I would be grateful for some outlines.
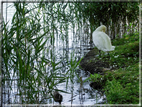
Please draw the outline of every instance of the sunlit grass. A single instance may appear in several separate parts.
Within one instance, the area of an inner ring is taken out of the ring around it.
[[[139,63],[134,64],[136,65],[131,65],[125,69],[120,68],[120,69],[114,71],[116,72],[110,71],[112,72],[106,72],[107,75],[105,75],[108,80],[106,83],[106,85],[104,89],[105,91],[105,93],[107,97],[108,102],[114,104],[130,104],[130,103],[134,104],[138,104],[139,100],[139,66],[138,68]],[[114,96],[113,94],[118,94],[118,96]],[[120,90],[119,94],[118,91],[118,90]],[[114,87],[115,85],[115,89]]]
[[[95,76],[97,74],[94,74],[94,76],[91,76],[90,80],[94,82],[94,81],[96,82],[102,80],[106,81],[105,82],[103,87],[104,87],[105,94],[107,98],[108,104],[138,104],[139,102],[139,61],[139,37],[138,33],[136,33],[128,35],[121,39],[115,40],[111,43],[115,46],[116,46],[115,50],[111,52],[108,53],[110,54],[104,54],[106,53],[102,52],[102,56],[99,57],[99,59],[105,61],[103,62],[109,63],[110,66],[112,66],[112,70],[105,71],[105,74],[99,78]]]
[[[138,104],[139,100],[139,62],[138,64],[139,58],[138,59],[139,53],[139,37],[137,33],[135,34],[127,35],[127,36],[112,43],[115,45],[121,42],[121,46],[120,44],[117,46],[116,47],[115,51],[110,54],[111,59],[110,57],[109,64],[110,62],[112,66],[114,62],[115,63],[119,66],[117,66],[117,70],[108,72],[105,73],[107,74],[105,78],[107,77],[108,81],[107,81],[104,89],[107,97],[108,103],[123,104],[130,104],[130,103],[134,104]],[[114,56],[119,56],[115,58]],[[117,91],[120,90],[119,92]]]
[[[116,68],[121,68],[128,67],[130,65],[137,63],[139,60],[138,55],[139,57],[139,36],[136,32],[136,34],[133,34],[133,36],[129,35],[131,36],[127,35],[128,36],[118,40],[114,40],[113,42],[113,45],[116,46],[115,50],[111,52],[110,51],[108,56],[108,54],[103,56],[103,60],[107,62],[113,67],[115,65],[118,67]],[[128,39],[127,39],[127,43],[125,38],[130,38]],[[119,43],[121,44],[118,44]]]

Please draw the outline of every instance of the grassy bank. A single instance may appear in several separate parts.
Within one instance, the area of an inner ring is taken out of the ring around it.
[[[98,76],[97,79],[98,80],[91,78],[93,82],[95,80],[100,82],[100,79],[103,78],[102,84],[104,84],[104,85],[103,89],[107,98],[108,103],[111,104],[138,104],[139,102],[139,34],[137,33],[134,34],[127,35],[121,39],[116,39],[112,41],[112,43],[115,47],[116,45],[115,51],[109,52],[110,53],[106,55],[106,54],[102,52],[101,54],[102,54],[100,58],[99,56],[99,59],[107,63],[109,63],[110,67],[112,67],[112,69],[107,71],[104,72],[106,73],[102,76]],[[96,76],[93,77],[96,78]],[[94,75],[96,75],[95,73]]]

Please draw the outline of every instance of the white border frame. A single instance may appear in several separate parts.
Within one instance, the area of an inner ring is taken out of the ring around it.
[[[133,106],[131,107],[138,106],[142,106],[141,104],[142,102],[141,103],[142,98],[140,97],[142,97],[141,90],[141,68],[142,70],[141,65],[142,67],[141,62],[141,51],[142,53],[141,44],[141,37],[142,31],[141,33],[142,29],[141,30],[142,22],[142,18],[141,20],[142,16],[141,17],[142,13],[141,15],[142,7],[142,1],[139,6],[139,104],[100,104],[88,105],[82,104],[84,105],[75,104],[69,105],[63,104],[60,106],[122,106],[120,107],[125,106]],[[2,104],[1,99],[2,99],[1,97],[2,91],[2,87],[0,87],[0,105],[1,107],[4,106],[8,107],[15,106],[13,107],[28,106],[35,106],[33,107],[40,106],[58,106],[60,105],[46,104]],[[7,0],[4,1],[2,0],[0,4],[1,9],[0,13],[1,11],[0,18],[0,23],[3,22],[3,3],[8,3],[19,2],[19,0],[9,0],[5,1]],[[79,0],[43,0],[43,2],[76,2]],[[104,2],[102,1],[110,1],[108,2],[113,1],[111,2],[116,1],[114,2],[118,1],[121,2],[121,0],[90,0],[92,1],[88,0],[83,0],[79,2],[93,2],[97,1],[96,2],[100,1]],[[39,0],[29,0],[25,2],[29,3],[27,2],[32,3],[38,3],[41,1]],[[0,74],[1,74],[1,48],[0,49]],[[122,0],[126,2],[130,1],[128,2],[133,1],[140,2],[140,0]],[[1,46],[1,42],[2,36],[1,31],[0,33],[0,48]],[[0,76],[0,85],[1,83],[1,79],[2,81],[1,75]],[[20,0],[20,2],[26,1],[24,0]],[[0,30],[1,30],[2,26],[0,26]]]

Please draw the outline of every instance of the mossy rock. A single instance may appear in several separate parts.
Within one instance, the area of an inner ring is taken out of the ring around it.
[[[87,53],[84,57],[80,63],[81,68],[86,71],[88,71],[92,74],[96,73],[100,74],[104,74],[103,68],[105,68],[109,67],[109,64],[98,59],[96,56],[98,53],[98,48],[97,50],[96,48],[92,50]]]

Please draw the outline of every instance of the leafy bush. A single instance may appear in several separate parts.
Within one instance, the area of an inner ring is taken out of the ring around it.
[[[118,82],[114,77],[112,81],[107,80],[109,81],[107,81],[104,91],[105,89],[105,95],[106,93],[108,103],[111,104],[122,104],[123,102],[124,100],[125,102],[125,97],[127,94],[127,92],[125,92],[123,86],[119,83],[121,82]]]

